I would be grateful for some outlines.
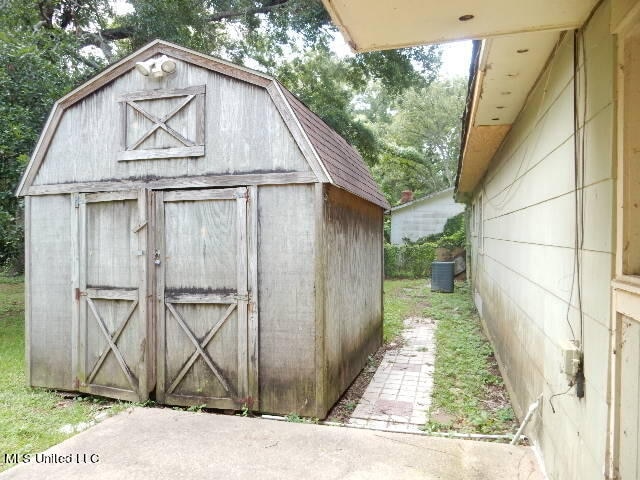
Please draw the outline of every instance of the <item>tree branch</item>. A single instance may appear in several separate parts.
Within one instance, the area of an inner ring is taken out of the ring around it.
[[[251,15],[261,13],[267,13],[272,10],[281,7],[291,0],[271,0],[261,7],[259,7],[238,11],[225,11],[217,13],[207,18],[207,22],[214,22],[226,19],[235,18],[247,15]]]
[[[131,37],[134,33],[134,29],[130,27],[124,27],[119,27],[106,29],[95,32],[86,32],[81,35],[80,40],[81,46],[95,45],[101,49],[105,42],[126,39]]]
[[[100,47],[106,41],[115,41],[129,38],[135,33],[133,28],[128,26],[121,26],[123,27],[108,28],[95,33],[86,33],[82,36],[81,43],[82,46],[93,45]],[[286,4],[291,0],[270,0],[262,6],[238,11],[225,11],[214,14],[206,18],[206,21],[210,23],[227,19],[241,17],[247,15],[253,15],[261,13],[267,13],[272,10],[279,8]]]

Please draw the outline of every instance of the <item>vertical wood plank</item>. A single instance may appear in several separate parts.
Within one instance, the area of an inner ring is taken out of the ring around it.
[[[196,145],[205,145],[205,94],[200,94],[195,97],[196,109]]]
[[[122,151],[126,151],[128,147],[127,134],[127,114],[128,116],[127,109],[127,104],[124,102],[120,102],[120,118],[121,126],[120,124],[121,132],[121,142],[120,146]]]
[[[324,225],[325,221],[324,216],[324,185],[316,182],[314,194],[315,228],[314,255],[315,279],[315,356],[316,378],[316,409],[318,418],[324,418],[328,409],[326,402],[326,390],[325,386],[326,380],[325,341],[325,263],[324,258],[325,252]]]
[[[257,257],[258,245],[258,203],[259,199],[258,194],[259,190],[257,186],[249,186],[248,227],[248,259],[250,304],[249,302],[248,325],[248,396],[253,399],[252,409],[259,410],[259,329],[258,306],[259,302],[258,293],[258,261]]]
[[[237,314],[238,338],[238,393],[240,397],[244,397],[248,395],[248,366],[247,351],[248,347],[247,336],[247,310],[248,302],[246,297],[248,293],[247,284],[248,279],[247,270],[247,188],[242,189],[238,189],[238,195],[236,201],[237,213],[237,292],[239,296]]]
[[[70,239],[71,241],[70,247],[71,253],[71,285],[70,300],[72,304],[71,347],[71,360],[72,376],[74,388],[78,388],[79,358],[80,353],[79,346],[80,297],[75,292],[80,292],[79,273],[80,262],[78,241],[79,239],[79,194],[75,193],[71,195],[70,209],[71,227]]]
[[[138,325],[140,342],[139,349],[139,361],[141,365],[139,369],[138,393],[141,402],[148,399],[149,387],[148,383],[149,372],[149,368],[153,368],[149,363],[149,349],[153,347],[148,336],[148,293],[147,260],[148,253],[147,238],[148,228],[147,206],[148,200],[147,198],[148,192],[145,188],[138,191],[137,207],[139,216],[138,225],[147,225],[147,226],[137,230],[137,246],[139,251],[144,253],[138,257]]]
[[[157,377],[156,382],[157,385],[156,394],[157,401],[162,404],[165,400],[166,387],[165,382],[166,378],[165,369],[165,355],[166,309],[164,303],[165,277],[164,258],[165,249],[164,234],[164,207],[163,192],[159,191],[154,194],[155,218],[155,223],[154,236],[155,242],[154,252],[150,252],[151,260],[154,264],[154,272],[156,287],[155,301],[156,311],[156,373]],[[156,252],[158,252],[159,265],[155,265]]]
[[[151,190],[147,189],[146,192],[147,199],[146,210],[147,226],[146,231],[147,249],[145,253],[145,257],[147,278],[147,291],[146,295],[147,315],[147,330],[148,334],[147,338],[148,366],[148,392],[153,391],[157,382],[156,371],[157,366],[156,343],[156,320],[157,316],[156,293],[156,280],[154,258],[154,252],[156,248],[156,244],[155,233],[156,229],[155,198]]]
[[[77,211],[78,225],[78,239],[79,251],[78,276],[79,292],[86,292],[87,280],[87,247],[86,194],[79,194],[77,199],[78,205]],[[78,314],[79,318],[78,339],[78,360],[77,358],[78,372],[77,377],[80,385],[85,384],[88,373],[87,368],[87,360],[86,349],[88,312],[87,307],[86,296],[81,296],[78,302]]]
[[[31,303],[30,299],[31,269],[31,198],[27,196],[24,201],[25,202],[24,225],[25,249],[25,311],[25,364],[27,385],[32,385],[31,366],[31,312],[30,307]]]

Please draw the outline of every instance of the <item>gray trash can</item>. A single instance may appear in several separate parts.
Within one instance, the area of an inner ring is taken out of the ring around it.
[[[452,293],[454,290],[454,267],[455,263],[452,261],[450,262],[433,262],[431,265],[432,274],[431,281],[431,291],[435,292]]]

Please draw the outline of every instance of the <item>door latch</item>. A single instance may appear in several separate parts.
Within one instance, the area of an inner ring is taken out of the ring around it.
[[[160,257],[160,251],[156,249],[154,253],[154,263],[155,265],[159,265],[161,264]]]

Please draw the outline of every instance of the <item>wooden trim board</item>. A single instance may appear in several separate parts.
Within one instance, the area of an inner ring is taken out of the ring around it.
[[[218,187],[227,187],[246,185],[267,185],[300,184],[314,183],[318,181],[317,177],[311,172],[287,172],[283,173],[273,173],[222,175],[216,175],[161,179],[153,180],[126,180],[107,182],[89,182],[33,186],[29,187],[25,195],[44,195],[80,192],[106,192],[123,191],[141,188],[148,188],[152,190]]]

